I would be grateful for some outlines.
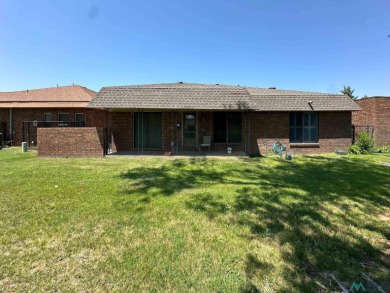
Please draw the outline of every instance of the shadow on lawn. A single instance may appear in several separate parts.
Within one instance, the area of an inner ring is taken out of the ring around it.
[[[124,179],[131,179],[132,183],[130,187],[125,189],[124,192],[130,194],[148,194],[154,196],[162,195],[166,196],[170,196],[182,190],[197,187],[202,184],[205,185],[212,184],[216,182],[221,182],[226,172],[222,171],[210,170],[206,158],[200,158],[202,159],[178,160],[167,161],[162,167],[141,167],[129,170],[120,176]]]
[[[182,190],[224,183],[234,184],[233,188],[236,194],[232,202],[224,200],[224,194],[212,193],[196,194],[187,201],[187,208],[203,214],[216,221],[228,221],[243,228],[243,236],[252,241],[261,241],[266,238],[270,238],[280,244],[283,261],[289,265],[284,270],[284,278],[289,285],[300,291],[319,290],[314,281],[328,282],[323,273],[332,272],[347,285],[355,281],[362,281],[362,272],[366,273],[390,291],[390,262],[380,249],[373,246],[366,235],[362,235],[359,230],[369,230],[369,235],[380,234],[390,242],[390,232],[387,225],[374,216],[383,212],[382,206],[390,206],[390,191],[389,167],[376,166],[359,159],[353,160],[346,158],[331,158],[317,156],[298,164],[281,161],[277,163],[277,167],[270,167],[263,163],[268,159],[247,159],[220,169],[214,167],[213,161],[194,159],[169,161],[160,168],[135,168],[121,175],[125,179],[131,179],[132,184],[125,192],[129,194],[137,195],[147,194],[151,197],[161,195],[170,196]],[[269,265],[261,263],[254,252],[247,255],[245,272],[250,284],[241,291],[256,291],[255,283],[250,283],[254,276],[264,275],[272,269]]]

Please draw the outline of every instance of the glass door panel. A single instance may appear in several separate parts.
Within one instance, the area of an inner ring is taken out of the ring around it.
[[[162,112],[144,112],[142,113],[136,112],[134,116],[134,147],[139,148],[143,147],[146,148],[162,148]]]
[[[183,146],[186,147],[196,147],[196,113],[184,113],[183,120]]]

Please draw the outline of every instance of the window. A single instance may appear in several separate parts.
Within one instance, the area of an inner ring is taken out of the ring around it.
[[[84,127],[85,125],[85,117],[83,113],[76,113],[75,116],[75,126],[78,127]]]
[[[233,112],[214,112],[214,142],[219,143],[241,143],[241,113]]]
[[[44,113],[44,121],[47,122],[51,122],[51,113]]]
[[[290,112],[290,123],[289,121],[290,128],[290,143],[318,143],[318,113],[314,112],[307,113],[299,112]]]
[[[69,113],[59,113],[58,116],[58,122],[59,120],[58,125],[60,127],[68,127],[69,125]]]
[[[44,127],[50,127],[51,123],[52,119],[51,121],[51,113],[44,113]]]

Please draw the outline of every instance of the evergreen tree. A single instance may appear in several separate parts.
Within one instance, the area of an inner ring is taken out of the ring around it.
[[[353,93],[354,93],[354,89],[350,89],[352,88],[349,86],[345,86],[345,84],[343,90],[340,91],[340,93],[341,93],[350,97],[350,98],[356,100],[354,99],[358,99],[358,96],[354,96]]]

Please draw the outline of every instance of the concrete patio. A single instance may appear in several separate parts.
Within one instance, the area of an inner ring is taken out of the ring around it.
[[[128,151],[126,152],[115,152],[107,155],[107,157],[123,156],[154,157],[173,157],[177,158],[202,157],[211,157],[209,158],[218,157],[249,157],[245,152],[239,151],[234,152],[234,150],[230,155],[226,152],[222,151],[200,152],[196,151],[183,151],[173,152],[171,156],[165,155],[163,151]]]

